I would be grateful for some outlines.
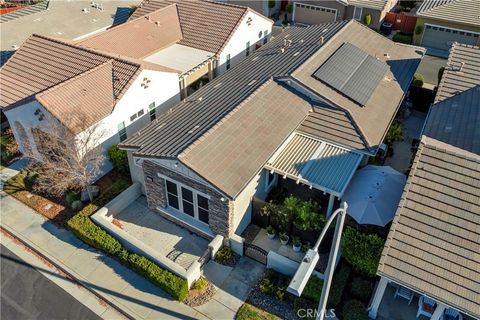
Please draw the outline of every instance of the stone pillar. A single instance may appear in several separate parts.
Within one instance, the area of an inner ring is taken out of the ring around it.
[[[333,211],[334,202],[335,200],[335,196],[332,194],[330,194],[329,201],[327,209],[327,213],[326,215],[327,219],[329,218]]]
[[[382,277],[381,277],[374,294],[374,296],[369,307],[369,317],[373,319],[376,319],[378,311],[378,309],[382,300],[384,293],[388,284],[388,280],[386,278]]]
[[[429,319],[434,320],[440,320],[443,315],[445,310],[447,307],[447,306],[437,301],[437,305],[433,314],[431,318]]]

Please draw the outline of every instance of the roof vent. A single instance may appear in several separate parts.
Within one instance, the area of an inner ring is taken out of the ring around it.
[[[323,44],[324,42],[324,38],[322,35],[320,38],[320,44]]]
[[[203,97],[200,97],[197,99],[200,103],[203,99]]]
[[[293,56],[294,56],[294,57],[299,55],[301,53],[298,51],[296,52],[295,52]]]
[[[216,84],[212,87],[216,88],[220,87],[222,83],[220,82]]]
[[[18,44],[17,46],[16,44],[12,46],[13,51],[14,50],[17,50],[18,48]]]
[[[247,86],[250,86],[254,84],[254,83],[258,80],[254,79],[248,83]]]
[[[187,134],[191,134],[196,131],[199,127],[199,125],[195,125],[197,126],[193,126],[195,127],[193,128],[187,132],[189,133]]]
[[[389,53],[387,52],[388,53],[384,53],[384,58],[389,59],[390,57]]]
[[[256,56],[251,60],[252,62],[258,60],[259,58],[259,56]]]
[[[285,52],[285,48],[283,47],[280,49],[281,53]]]
[[[160,27],[161,25],[160,21],[156,21],[155,24],[156,26]]]
[[[151,20],[150,16],[146,16],[145,18],[150,22],[151,22]]]

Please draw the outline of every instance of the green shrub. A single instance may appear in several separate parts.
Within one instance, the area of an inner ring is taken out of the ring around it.
[[[342,297],[350,275],[351,271],[350,267],[344,263],[337,268],[333,278],[332,283],[329,294],[328,304],[333,306],[337,306],[341,303]]]
[[[204,278],[202,277],[195,281],[196,282],[192,285],[192,289],[199,290],[201,291],[202,290],[206,288],[208,284],[208,281]]]
[[[318,302],[320,298],[323,286],[323,280],[319,279],[316,275],[311,275],[304,289],[302,294],[302,298],[308,299],[314,301],[314,302]]]
[[[415,35],[420,35],[423,31],[423,26],[419,25],[417,27],[416,25],[415,32],[414,30]]]
[[[113,256],[117,254],[121,249],[122,247],[119,241],[110,235],[105,231],[93,223],[89,217],[83,214],[78,213],[70,219],[67,223],[71,231],[79,238],[86,243]]]
[[[151,261],[144,257],[136,254],[129,254],[129,264],[138,272],[143,275],[147,278],[153,283],[171,295],[176,299],[182,302],[186,297],[188,293],[188,285],[186,280],[179,277],[168,271],[161,268],[155,264]]]
[[[293,222],[294,226],[300,230],[304,231],[321,230],[325,224],[326,220],[325,216],[316,212],[318,207],[318,205],[310,200],[308,201],[300,201],[297,206],[294,217]],[[287,197],[286,202],[288,198]]]
[[[363,20],[365,25],[368,26],[370,26],[372,19],[372,18],[370,14],[366,15],[365,15]]]
[[[287,13],[292,14],[293,12],[293,6],[291,3],[287,5],[286,10]]]
[[[108,148],[108,157],[109,159],[112,163],[114,168],[118,171],[125,174],[128,174],[129,172],[128,156],[126,151],[118,148],[118,145],[112,145],[112,146]]]
[[[351,227],[347,227],[344,232],[341,244],[342,254],[346,261],[352,266],[354,270],[366,276],[371,277],[375,276],[379,261],[384,245],[384,240],[375,234],[365,234]]]
[[[81,208],[83,204],[80,200],[76,200],[71,203],[71,208],[76,211],[81,209]]]
[[[122,263],[127,264],[129,260],[129,256],[130,254],[126,249],[122,248],[117,252],[117,257],[119,258]]]
[[[285,299],[286,289],[290,281],[290,278],[279,273],[272,269],[267,269],[263,278],[259,285],[260,291],[264,293],[272,296],[276,299],[281,301]]]
[[[416,73],[414,76],[412,81],[412,85],[418,87],[422,87],[424,82],[424,77],[420,74]]]
[[[391,125],[388,131],[387,132],[385,139],[385,143],[390,146],[395,142],[400,141],[403,139],[404,127],[402,123],[397,121],[396,121],[391,124]]]
[[[232,259],[234,254],[232,250],[228,247],[222,247],[217,253],[215,257],[215,260],[223,264],[223,263],[227,263]]]
[[[68,204],[71,205],[72,205],[74,201],[80,200],[80,196],[79,196],[78,192],[71,190],[70,190],[66,192],[65,198]]]
[[[393,41],[396,42],[406,44],[412,44],[412,42],[413,38],[411,34],[407,34],[397,33],[392,38]]]
[[[351,295],[357,299],[362,301],[363,302],[368,302],[372,292],[372,282],[369,280],[358,277],[355,277],[352,281],[350,285],[350,291]]]
[[[348,300],[344,305],[342,310],[343,314],[343,319],[346,320],[367,320],[369,319],[367,311],[363,303],[357,300]]]

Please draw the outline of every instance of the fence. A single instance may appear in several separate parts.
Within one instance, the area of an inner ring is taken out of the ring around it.
[[[198,259],[198,261],[200,264],[200,268],[203,269],[204,265],[209,261],[210,261],[212,255],[212,251],[211,247],[208,247],[204,252],[202,256]]]
[[[263,249],[255,245],[248,243],[244,242],[244,255],[253,259],[265,265],[267,264],[267,258],[268,252]]]
[[[395,30],[400,30],[401,32],[408,33],[413,33],[415,28],[417,18],[413,16],[409,16],[407,15],[390,12],[388,12],[385,17],[384,22],[387,22],[392,24],[392,29]]]

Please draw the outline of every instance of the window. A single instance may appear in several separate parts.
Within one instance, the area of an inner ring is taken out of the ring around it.
[[[150,121],[152,121],[156,119],[156,111],[155,102],[153,102],[149,105],[149,109]]]
[[[227,54],[226,59],[226,70],[229,70],[230,68],[230,56],[231,58],[230,54]]]
[[[274,173],[269,172],[271,171],[266,171],[265,189],[265,191],[269,191],[275,184],[277,180],[276,178],[276,174]]]
[[[137,116],[139,117],[143,115],[144,113],[144,109],[143,109],[139,111],[138,110]]]
[[[132,122],[143,115],[144,114],[144,110],[142,108],[141,110],[134,114],[130,117],[130,121]]]
[[[124,121],[117,125],[117,131],[121,142],[127,139],[127,134]]]
[[[361,20],[362,16],[362,10],[364,10],[360,7],[354,7],[353,19],[354,18],[356,20]]]
[[[165,179],[166,183],[166,190],[167,196],[168,206],[173,208],[207,224],[208,224],[209,220],[209,207],[208,198],[185,186],[181,185],[169,180]]]
[[[459,35],[465,35],[465,32],[461,31],[460,30]]]
[[[250,51],[250,41],[249,41],[247,42],[246,43],[246,49],[245,53],[246,51],[246,55],[248,58]]]
[[[130,121],[132,122],[137,118],[137,114],[136,113],[134,114],[130,117]]]
[[[426,25],[426,29],[431,29],[431,26],[430,25]]]
[[[263,33],[263,44],[266,44],[268,41],[268,30],[265,30]]]

